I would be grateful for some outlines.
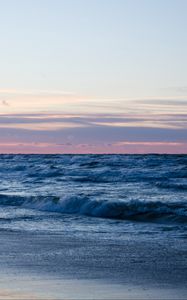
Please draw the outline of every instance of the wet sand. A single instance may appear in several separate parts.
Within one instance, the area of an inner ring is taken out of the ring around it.
[[[0,236],[0,264],[1,268],[0,277],[0,299],[156,299],[187,299],[187,247],[185,239],[178,240],[178,245],[176,239],[161,240],[134,238],[129,236],[126,240],[120,241],[116,241],[91,238],[90,239],[66,234],[50,234],[25,232],[1,231]]]
[[[99,282],[96,280],[76,280],[54,279],[45,279],[38,277],[33,278],[32,276],[27,278],[28,279],[22,278],[18,274],[18,276],[6,278],[6,277],[0,282],[0,286],[11,284],[10,290],[0,289],[0,299],[6,300],[10,299],[13,300],[40,300],[44,299],[48,300],[71,299],[71,300],[78,299],[95,299],[99,300],[104,299],[114,299],[118,300],[127,299],[180,299],[186,299],[186,289],[180,290],[174,288],[172,289],[155,289],[150,287],[110,284]],[[14,283],[12,285],[10,280],[14,280]]]

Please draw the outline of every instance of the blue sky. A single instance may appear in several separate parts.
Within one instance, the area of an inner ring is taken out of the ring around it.
[[[0,0],[0,67],[0,134],[10,138],[0,138],[0,151],[47,151],[45,147],[50,144],[51,151],[66,152],[72,152],[79,144],[84,145],[84,152],[91,152],[87,137],[94,131],[92,144],[96,145],[93,152],[137,152],[156,151],[167,152],[186,151],[186,141],[184,132],[186,128],[187,98],[187,40],[186,36],[187,20],[187,0],[181,0],[44,0]],[[55,145],[67,143],[67,137],[78,131],[76,145],[72,143],[72,148],[63,148],[57,149]],[[41,127],[41,122],[33,124],[28,117],[28,113],[38,120],[45,113],[45,126]],[[100,114],[103,119],[102,124],[93,124],[94,114]],[[137,134],[132,133],[126,118],[133,120],[133,129]],[[81,118],[78,127],[76,119],[70,120],[70,115]],[[99,138],[101,128],[105,131],[104,140]],[[147,128],[154,133],[150,135],[143,129],[139,134],[140,128]],[[173,133],[169,140],[167,134],[168,126]],[[32,138],[24,140],[23,130]],[[110,138],[111,130],[115,130],[115,140]],[[57,136],[53,146],[51,141],[51,134]],[[55,125],[49,130],[52,114]],[[43,149],[36,148],[40,141]],[[24,129],[25,117],[28,125]],[[89,118],[89,126],[84,123]],[[137,140],[140,135],[142,144]],[[107,117],[113,117],[109,123]],[[146,120],[148,113],[151,120]],[[138,115],[141,120],[135,121]],[[67,129],[72,132],[66,134]],[[14,117],[20,114],[19,119]],[[129,146],[130,139],[133,144]],[[182,139],[177,141],[182,134]],[[150,142],[155,143],[151,147]],[[19,143],[19,149],[15,150]],[[158,122],[159,117],[163,120]]]

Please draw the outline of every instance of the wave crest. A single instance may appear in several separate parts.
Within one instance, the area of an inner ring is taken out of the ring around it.
[[[2,195],[0,195],[0,205],[4,205],[21,206],[21,207],[39,210],[46,211],[62,213],[73,214],[85,215],[95,217],[107,218],[112,219],[129,220],[149,222],[180,222],[187,223],[187,205],[183,202],[169,202],[165,203],[160,201],[129,200],[128,201],[120,200],[113,201],[105,200],[99,200],[91,199],[87,196],[80,195],[67,197],[25,197]]]

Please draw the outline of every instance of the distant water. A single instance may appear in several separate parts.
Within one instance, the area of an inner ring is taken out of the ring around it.
[[[126,234],[140,234],[159,233],[165,231],[179,232],[184,235],[187,224],[187,155],[0,155],[0,230],[48,231],[59,232],[72,231],[73,234],[98,234],[118,238],[124,238]]]

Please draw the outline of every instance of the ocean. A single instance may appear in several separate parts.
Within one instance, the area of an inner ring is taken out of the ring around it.
[[[155,154],[143,155],[7,155],[0,155],[0,265],[2,270],[16,270],[21,273],[50,275],[50,278],[59,278],[87,280],[99,280],[106,283],[112,282],[122,286],[129,283],[138,286],[152,286],[158,288],[171,288],[178,286],[180,290],[185,288],[187,281],[187,187],[187,155],[159,155]],[[119,296],[113,293],[114,298]],[[181,298],[179,293],[176,298]]]

